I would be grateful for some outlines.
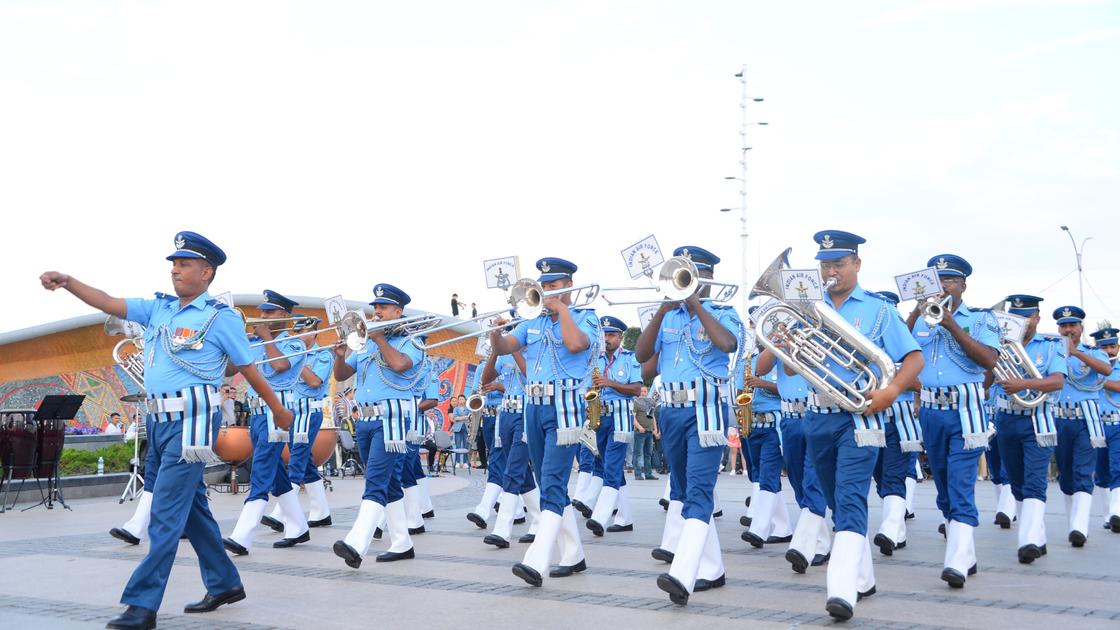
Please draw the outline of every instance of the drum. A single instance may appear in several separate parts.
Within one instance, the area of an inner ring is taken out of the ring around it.
[[[252,457],[253,447],[249,427],[237,426],[223,426],[220,430],[213,450],[224,462],[234,465],[247,461]]]
[[[43,479],[48,479],[55,476],[57,468],[62,452],[65,440],[65,429],[67,424],[67,420],[56,418],[41,420],[38,426],[36,477]]]
[[[334,451],[338,439],[337,434],[337,429],[330,427],[322,427],[317,434],[316,439],[311,448],[312,461],[315,466],[319,466],[326,462]],[[282,459],[285,464],[288,464],[290,456],[288,444],[285,444],[281,454]]]
[[[35,410],[0,410],[0,461],[3,465],[5,477],[10,474],[12,479],[26,479],[32,476],[38,439],[38,426],[34,419]]]

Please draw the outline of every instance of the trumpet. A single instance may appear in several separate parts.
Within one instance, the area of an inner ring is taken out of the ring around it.
[[[1022,379],[1041,379],[1042,375],[1032,361],[1022,344],[1021,337],[1025,327],[1025,318],[1005,311],[1006,300],[1002,300],[991,308],[1000,324],[1000,347],[996,365],[991,372],[998,382],[1004,382],[1011,378]],[[1031,390],[1024,391],[1009,395],[1015,404],[1026,409],[1032,409],[1045,403],[1050,394]],[[1019,332],[1018,337],[1011,332],[1013,328]]]
[[[934,326],[938,325],[943,321],[946,311],[951,304],[952,296],[947,294],[942,297],[940,294],[930,297],[919,298],[918,306],[924,320],[928,326]]]
[[[114,336],[124,335],[125,338],[117,342],[112,351],[113,360],[142,391],[144,388],[144,367],[143,353],[144,349],[143,328],[135,323],[110,315],[104,323],[104,330],[107,335]]]
[[[681,301],[691,296],[704,286],[716,288],[716,295],[702,299],[706,301],[727,302],[734,298],[738,291],[738,285],[718,282],[700,277],[696,265],[688,257],[676,256],[665,261],[659,271],[655,287],[618,287],[603,289],[604,299],[609,305],[653,304],[665,301]],[[659,292],[663,297],[659,300],[612,300],[607,294],[612,292],[633,291],[651,291]]]
[[[776,298],[760,308],[755,317],[758,341],[784,363],[808,381],[819,394],[850,413],[861,413],[871,404],[870,393],[891,381],[896,373],[895,364],[885,352],[873,343],[836,311],[819,301],[803,302],[785,302],[780,287],[779,270],[789,267],[788,258],[791,249],[787,247],[762,274],[750,294],[751,298],[762,295]],[[829,369],[829,363],[855,374],[848,378]],[[786,350],[774,342],[780,339]]]

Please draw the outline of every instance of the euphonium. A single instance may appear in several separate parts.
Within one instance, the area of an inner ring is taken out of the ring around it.
[[[586,404],[586,418],[588,428],[593,431],[597,431],[601,422],[602,405],[600,388],[593,384],[584,395],[584,399]],[[593,383],[602,374],[597,366],[593,368],[592,375]]]
[[[1026,318],[1005,312],[1005,301],[1001,301],[991,308],[1000,324],[1000,347],[996,364],[992,371],[997,382],[1003,382],[1011,378],[1024,379],[1041,379],[1042,375],[1036,367],[1019,339],[1009,332],[1013,324],[1021,336],[1025,326],[1021,321]],[[1024,390],[1009,396],[1017,406],[1028,409],[1036,408],[1046,402],[1049,394],[1032,390]]]
[[[745,439],[749,437],[751,431],[753,420],[753,411],[752,407],[753,397],[753,388],[745,384],[752,376],[751,356],[747,353],[744,357],[744,387],[738,391],[735,398],[736,412],[739,427],[739,431],[741,438]]]
[[[140,389],[144,390],[144,373],[145,369],[143,357],[144,348],[143,329],[137,324],[123,320],[114,316],[109,316],[104,325],[105,333],[113,336],[122,335],[126,336],[113,347],[112,354],[114,361]]]

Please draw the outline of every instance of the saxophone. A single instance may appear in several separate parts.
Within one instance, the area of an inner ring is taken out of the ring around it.
[[[586,404],[586,417],[588,427],[593,431],[597,431],[601,422],[602,405],[600,393],[600,388],[593,384],[584,395],[584,399]],[[597,365],[592,372],[592,376],[593,382],[600,377],[601,373]]]
[[[737,392],[735,399],[736,411],[740,435],[744,439],[749,438],[753,420],[752,401],[753,403],[753,388],[746,386],[746,381],[750,379],[752,375],[751,355],[744,355],[744,387]]]

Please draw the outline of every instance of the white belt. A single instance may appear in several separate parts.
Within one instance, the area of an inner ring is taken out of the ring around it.
[[[1101,416],[1100,415],[1102,423],[1111,425],[1120,423],[1120,412],[1113,412],[1103,413],[1102,411]]]
[[[789,401],[785,400],[781,401],[780,406],[781,412],[786,415],[795,416],[801,416],[806,409],[807,401],[802,399]]]
[[[1013,415],[1021,415],[1026,416],[1033,415],[1033,409],[1025,408],[1015,404],[1008,399],[1000,398],[995,399],[995,406],[998,410],[1006,412]]]
[[[1054,408],[1054,416],[1063,419],[1084,419],[1084,413],[1079,405],[1075,404],[1068,406],[1065,404],[1060,404]]]
[[[383,417],[387,413],[386,406],[380,403],[373,403],[375,404],[359,405],[357,406],[361,416],[360,420],[363,421],[379,417]]]
[[[695,387],[672,390],[663,385],[661,389],[661,403],[670,406],[687,406],[693,403],[697,400],[697,392]]]
[[[775,425],[777,418],[777,412],[769,411],[765,412],[759,412],[753,415],[752,422],[752,427],[761,428],[771,427]]]
[[[507,397],[502,400],[500,407],[500,410],[508,412],[520,412],[523,410],[524,402],[521,397]]]
[[[187,407],[187,398],[181,396],[170,398],[148,398],[145,402],[145,413],[149,414],[168,413],[181,413],[186,411]],[[216,408],[221,406],[221,400],[219,396],[213,395],[210,398],[210,408]]]
[[[816,413],[826,414],[841,413],[850,413],[845,410],[834,403],[832,398],[828,396],[823,396],[811,391],[808,395],[807,402],[807,408]]]
[[[534,398],[544,398],[553,396],[555,392],[555,387],[553,383],[528,383],[525,387],[525,395]]]
[[[252,396],[248,398],[247,403],[251,411],[258,411],[264,409],[267,405],[263,398],[256,396]],[[275,391],[276,396],[278,397],[282,405],[286,407],[289,405],[290,393],[288,390],[282,390],[280,391]]]

